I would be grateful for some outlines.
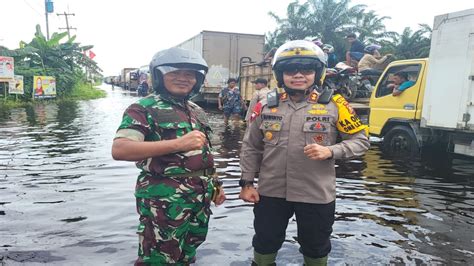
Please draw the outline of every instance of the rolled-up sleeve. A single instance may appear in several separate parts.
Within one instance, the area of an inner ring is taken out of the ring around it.
[[[343,141],[334,145],[328,147],[333,154],[333,159],[346,159],[361,156],[369,149],[370,145],[369,139],[366,135],[365,130],[362,130],[354,134],[347,134],[341,133]]]
[[[119,138],[125,138],[136,141],[143,141],[146,135],[150,133],[151,128],[147,110],[142,106],[138,104],[133,104],[128,107],[123,116],[122,121],[115,135],[114,139]]]

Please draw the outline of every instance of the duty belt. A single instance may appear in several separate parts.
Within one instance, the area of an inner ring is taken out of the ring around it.
[[[215,174],[216,173],[216,169],[214,168],[207,168],[209,169],[205,169],[192,172],[183,173],[179,174],[166,175],[164,176],[173,177],[185,177],[204,176],[211,176]]]

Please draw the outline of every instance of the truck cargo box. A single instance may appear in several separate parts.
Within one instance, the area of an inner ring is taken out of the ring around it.
[[[225,87],[228,77],[238,78],[241,59],[247,57],[256,62],[263,58],[263,52],[265,36],[263,35],[223,32],[209,31],[202,31],[202,32],[186,41],[176,46],[182,48],[195,51],[202,55],[209,67],[209,69],[203,89],[201,91],[207,101],[212,102],[217,101],[217,95],[221,88]]]
[[[424,127],[433,127],[473,132],[474,130],[474,96],[474,9],[470,9],[463,11],[437,16],[435,18],[433,28],[425,93],[424,95],[421,126]]]

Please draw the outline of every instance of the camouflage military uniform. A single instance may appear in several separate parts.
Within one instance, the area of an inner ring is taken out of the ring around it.
[[[138,228],[139,240],[139,257],[135,265],[187,264],[195,261],[196,249],[205,239],[207,233],[210,210],[210,196],[213,186],[204,175],[208,169],[213,169],[213,159],[209,146],[205,145],[201,150],[169,154],[137,162],[137,166],[141,171],[137,181],[135,193],[136,198],[137,210],[140,216],[140,223]],[[187,107],[180,103],[157,96],[149,96],[132,105],[126,110],[121,124],[114,138],[126,138],[137,141],[156,141],[174,139],[178,138],[193,130],[199,130],[207,135],[210,131],[205,114],[201,108],[191,102],[187,103]]]

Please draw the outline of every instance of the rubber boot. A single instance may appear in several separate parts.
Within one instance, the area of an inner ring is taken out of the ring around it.
[[[251,265],[254,266],[276,266],[275,260],[276,260],[277,253],[267,254],[261,254],[254,251],[254,258]]]
[[[326,266],[327,264],[328,256],[327,256],[320,258],[314,259],[316,258],[312,258],[305,256],[304,257],[304,265],[307,266]]]

